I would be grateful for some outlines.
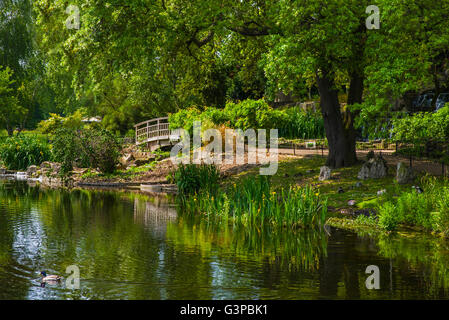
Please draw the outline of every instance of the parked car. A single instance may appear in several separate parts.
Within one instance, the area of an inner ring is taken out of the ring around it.
[[[449,102],[449,93],[441,93],[438,97],[436,101],[436,111],[443,107],[444,107],[445,104]]]

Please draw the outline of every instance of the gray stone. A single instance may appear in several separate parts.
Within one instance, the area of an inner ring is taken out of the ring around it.
[[[320,181],[329,180],[331,177],[331,170],[330,168],[326,166],[322,166],[320,169],[320,173],[319,178]]]
[[[355,186],[356,188],[360,188],[364,185],[360,182],[356,182]]]
[[[38,167],[36,165],[32,165],[30,166],[29,166],[26,172],[28,176],[32,177],[35,176],[38,170]]]
[[[399,162],[397,165],[396,179],[399,184],[404,184],[411,183],[415,180],[415,175],[412,168],[408,167],[403,163]]]
[[[51,162],[47,161],[43,162],[40,166],[42,168],[49,168],[50,170],[51,166]]]
[[[358,174],[358,178],[363,180],[370,179],[377,179],[385,177],[387,174],[388,168],[386,164],[386,161],[380,156],[376,156],[367,161],[363,164],[361,169]]]
[[[354,206],[356,203],[356,201],[354,200],[349,200],[348,203],[349,206]]]
[[[382,190],[377,191],[377,195],[380,196],[386,193],[386,189],[382,189]]]

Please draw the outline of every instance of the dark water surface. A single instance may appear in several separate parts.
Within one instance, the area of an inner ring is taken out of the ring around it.
[[[24,182],[0,181],[0,295],[0,299],[377,299],[412,299],[447,298],[449,255],[447,243],[439,240],[386,237],[375,239],[336,229],[329,229],[329,234],[322,232],[256,229],[213,223],[204,218],[196,221],[177,213],[175,208],[167,198],[151,198],[141,194],[124,192],[75,190],[71,191],[47,190],[29,186]],[[63,280],[60,284],[41,286],[39,274],[41,270],[64,276],[68,265],[76,265],[80,268],[81,286],[79,290],[67,289]],[[368,290],[365,285],[367,265],[377,265],[380,270],[380,290]]]

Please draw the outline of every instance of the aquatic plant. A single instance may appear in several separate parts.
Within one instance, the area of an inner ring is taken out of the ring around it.
[[[267,224],[291,227],[306,226],[323,226],[324,224],[327,212],[327,199],[323,199],[318,192],[309,186],[304,187],[292,186],[287,189],[273,190],[270,187],[270,182],[268,176],[260,176],[256,180],[249,178],[245,179],[237,185],[236,183],[225,192],[214,192],[216,193],[205,192],[197,193],[192,196],[179,198],[183,211],[192,214],[200,214],[241,223],[245,225],[262,225]]]
[[[205,164],[198,165],[196,164],[180,164],[177,169],[173,174],[173,180],[178,187],[178,191],[181,195],[185,195],[194,194],[203,191],[211,192],[212,193],[218,188],[218,184],[220,176],[220,173],[218,169],[215,165]]]

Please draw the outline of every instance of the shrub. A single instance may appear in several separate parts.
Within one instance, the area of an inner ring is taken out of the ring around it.
[[[324,138],[324,123],[320,114],[313,112],[306,112],[298,107],[290,108],[283,111],[273,109],[263,100],[253,100],[249,99],[238,103],[228,102],[224,109],[210,108],[205,108],[204,112],[194,107],[180,110],[176,113],[170,115],[169,120],[171,129],[184,128],[192,135],[193,121],[202,121],[202,130],[223,125],[230,128],[246,130],[251,128],[256,129],[279,129],[279,135],[288,138]]]
[[[53,155],[54,160],[62,163],[61,173],[67,173],[72,170],[74,164],[84,167],[97,168],[103,173],[110,173],[114,172],[120,155],[120,145],[116,137],[108,131],[103,129],[91,128],[78,130],[62,128],[56,131],[54,142]]]
[[[59,116],[61,115],[51,113],[50,118],[42,121],[38,125],[38,131],[45,134],[54,135],[60,129],[73,129],[71,130],[81,129],[83,126],[82,118],[86,116],[86,113],[84,109],[80,109],[76,111],[71,115],[65,117]]]
[[[212,193],[217,189],[219,181],[220,174],[218,168],[214,165],[200,164],[202,165],[190,164],[186,164],[188,165],[181,164],[173,174],[173,179],[178,188],[178,192],[182,195],[189,195],[198,193],[201,191],[206,191]]]
[[[88,167],[89,164],[86,158],[81,151],[81,142],[77,130],[65,128],[60,128],[55,131],[54,135],[53,144],[53,160],[61,163],[61,174],[66,174],[73,170],[74,162],[81,167]]]
[[[110,173],[114,172],[117,165],[120,154],[120,144],[118,141],[117,137],[110,132],[104,129],[90,128],[85,130],[80,130],[80,136],[82,153],[88,161],[91,168],[98,168],[103,173]]]
[[[390,199],[383,204],[379,206],[379,225],[386,230],[394,230],[400,222],[410,225],[419,226],[429,230],[437,231],[445,235],[449,235],[449,198],[448,194],[449,188],[447,181],[437,182],[436,179],[426,178],[422,181],[425,192],[420,194],[414,190],[402,193],[397,199]]]
[[[0,158],[7,168],[13,170],[25,170],[32,165],[38,165],[45,161],[51,160],[51,153],[50,146],[45,139],[38,137],[34,137],[29,135],[19,134],[19,135],[7,138],[0,144]]]
[[[398,141],[406,141],[411,142],[431,140],[436,139],[436,140],[445,141],[449,136],[449,106],[446,106],[433,113],[419,113],[399,119],[393,120],[393,128],[391,132],[393,140]]]
[[[285,121],[281,127],[280,125],[280,130],[279,135],[286,138],[299,138],[303,139],[320,138],[325,138],[324,122],[322,117],[320,113],[314,112],[306,112],[298,107],[293,107],[295,108],[290,108],[284,111],[286,115]]]

